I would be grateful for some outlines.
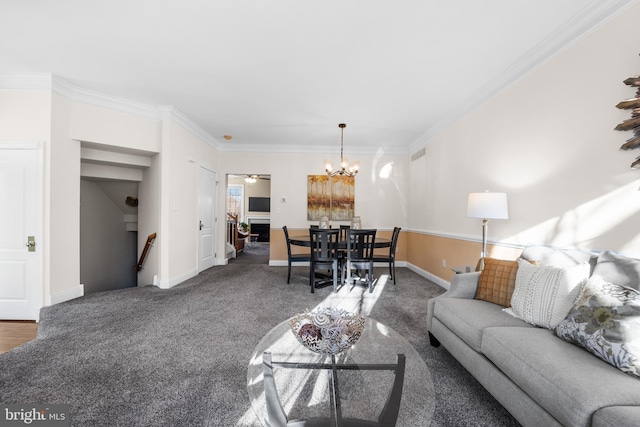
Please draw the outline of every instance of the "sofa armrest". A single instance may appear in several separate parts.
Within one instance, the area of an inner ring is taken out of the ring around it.
[[[473,299],[476,294],[480,273],[481,272],[469,272],[471,273],[455,274],[451,281],[449,290],[435,298],[431,298],[428,302],[427,313],[427,329],[431,331],[431,323],[435,303],[438,298],[456,298]]]
[[[626,427],[637,426],[640,418],[640,406],[613,406],[611,407],[605,407],[600,409],[595,412],[592,418],[592,427]]]
[[[475,297],[477,290],[480,274],[480,272],[472,272],[468,273],[458,274],[454,275],[450,283],[450,289],[442,295],[443,297],[456,298],[462,298],[471,299]]]

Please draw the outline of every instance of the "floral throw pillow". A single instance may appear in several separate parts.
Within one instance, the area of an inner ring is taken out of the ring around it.
[[[587,283],[582,293],[576,301],[575,305],[564,320],[559,323],[555,330],[556,335],[568,341],[583,347],[598,357],[626,373],[640,377],[640,292],[634,289],[610,283],[600,276],[592,276]]]

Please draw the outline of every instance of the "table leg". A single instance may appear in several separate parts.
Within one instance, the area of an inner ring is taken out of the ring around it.
[[[339,392],[339,388],[335,355],[331,355],[332,370],[329,373],[331,380],[331,390],[330,397],[331,401],[332,419],[332,426],[338,427],[342,427],[342,422],[341,405]]]

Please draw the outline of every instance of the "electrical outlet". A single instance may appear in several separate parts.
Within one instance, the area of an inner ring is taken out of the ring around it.
[[[442,267],[445,268],[446,268],[446,261],[444,258],[442,261]]]

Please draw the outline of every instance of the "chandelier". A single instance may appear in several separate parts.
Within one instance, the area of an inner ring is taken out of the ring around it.
[[[340,165],[340,169],[334,171],[332,164],[329,160],[325,164],[325,169],[327,174],[332,177],[338,175],[349,176],[355,176],[358,172],[359,166],[357,163],[349,164],[349,161],[343,157],[343,135],[346,124],[342,123],[338,125],[341,130],[341,138]]]

